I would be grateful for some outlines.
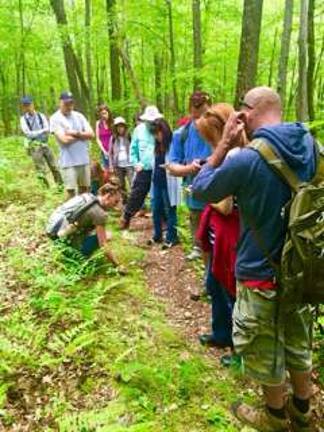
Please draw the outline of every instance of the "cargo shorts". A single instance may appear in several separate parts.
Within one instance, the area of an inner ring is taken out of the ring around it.
[[[238,281],[237,286],[237,297],[233,314],[233,339],[235,351],[242,356],[243,371],[249,376],[264,385],[275,386],[282,384],[286,377],[286,369],[304,372],[312,370],[312,318],[310,305],[292,305],[286,308],[284,312],[278,310],[277,291],[264,291],[248,288]]]
[[[68,190],[78,190],[79,187],[85,187],[89,188],[91,183],[91,178],[90,165],[80,165],[78,166],[67,167],[61,169],[61,172],[65,188]]]

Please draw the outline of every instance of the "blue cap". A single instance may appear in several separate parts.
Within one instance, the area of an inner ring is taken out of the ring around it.
[[[60,96],[60,100],[62,100],[68,102],[72,102],[74,100],[73,95],[72,93],[68,91],[63,91],[65,92],[62,92]]]
[[[24,96],[20,99],[22,100],[20,101],[22,105],[30,105],[33,101],[32,97],[28,96]]]

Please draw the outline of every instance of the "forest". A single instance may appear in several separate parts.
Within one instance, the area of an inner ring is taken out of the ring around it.
[[[278,90],[283,98],[286,118],[307,121],[321,120],[323,111],[324,77],[324,2],[313,0],[224,0],[220,1],[204,0],[187,1],[151,0],[106,0],[7,0],[0,5],[1,31],[0,95],[1,99],[1,132],[7,136],[15,130],[19,109],[18,99],[25,94],[32,94],[36,99],[39,109],[49,114],[53,112],[60,92],[69,88],[77,99],[78,108],[94,119],[96,104],[103,101],[108,104],[116,115],[121,114],[129,118],[146,103],[155,103],[171,121],[187,112],[187,99],[193,89],[200,88],[210,93],[215,101],[237,102],[247,89],[257,84],[268,85]]]
[[[28,148],[21,123],[25,99],[48,120],[72,92],[75,108],[90,122],[85,140],[89,143],[89,165],[101,160],[102,147],[98,144],[100,110],[118,120],[114,132],[127,123],[133,135],[136,115],[155,105],[159,121],[162,113],[174,132],[181,120],[191,114],[190,96],[196,91],[199,97],[210,96],[213,103],[227,103],[239,110],[245,94],[255,86],[269,86],[281,96],[284,120],[309,129],[319,144],[324,143],[324,0],[1,0],[0,8],[0,432],[251,432],[258,429],[243,424],[230,408],[239,400],[258,408],[263,395],[261,386],[246,376],[241,357],[234,352],[233,343],[209,346],[200,339],[211,331],[211,294],[204,292],[211,269],[200,257],[195,261],[187,260],[194,247],[189,207],[184,203],[193,186],[181,184],[181,202],[175,206],[178,238],[171,244],[155,242],[151,232],[154,226],[154,197],[149,196],[126,230],[120,227],[124,210],[120,202],[109,207],[107,227],[102,223],[112,260],[108,261],[103,247],[87,258],[68,245],[51,240],[45,231],[50,214],[67,200],[61,178],[55,185],[46,167],[49,180],[46,186],[41,182],[31,155],[35,148]],[[312,340],[313,370],[308,372],[310,396],[299,399],[313,428],[296,429],[291,416],[287,432],[324,432],[324,308],[321,304],[310,308],[310,322],[304,326]],[[48,129],[42,146],[51,151],[56,162],[61,146],[55,131]],[[321,228],[321,257],[323,262],[324,186],[321,182],[321,193],[316,196],[321,212],[316,221]],[[161,209],[160,229],[164,231],[168,215]],[[293,386],[288,384],[284,389],[285,404]],[[230,197],[232,212],[239,218],[235,201]],[[110,182],[116,173],[103,166]],[[286,417],[286,406],[273,411]],[[159,167],[164,170],[168,164],[159,159]],[[134,183],[130,183],[126,192],[131,194]],[[151,133],[154,147],[158,136]],[[270,344],[258,351],[267,353]]]

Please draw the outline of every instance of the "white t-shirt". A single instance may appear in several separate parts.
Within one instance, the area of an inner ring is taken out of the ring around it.
[[[50,117],[50,132],[55,134],[57,142],[60,148],[59,164],[61,168],[66,168],[76,166],[86,165],[90,163],[89,150],[89,140],[77,140],[69,144],[62,144],[55,133],[63,133],[72,130],[79,132],[92,132],[92,128],[84,116],[84,115],[77,111],[73,111],[68,115],[64,115],[59,109]]]

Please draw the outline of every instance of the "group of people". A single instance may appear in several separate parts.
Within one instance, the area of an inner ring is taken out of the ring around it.
[[[23,114],[20,125],[28,140],[27,147],[41,178],[44,179],[42,158],[46,160],[57,182],[63,181],[69,199],[51,215],[48,231],[55,237],[63,237],[70,232],[79,250],[87,257],[100,246],[105,248],[109,260],[118,265],[114,257],[106,246],[109,239],[105,230],[106,210],[115,207],[121,198],[123,205],[120,229],[128,229],[135,214],[143,207],[146,197],[150,194],[153,217],[153,234],[148,245],[161,244],[164,249],[172,247],[179,242],[177,226],[177,207],[183,195],[189,211],[193,245],[188,259],[203,259],[206,267],[206,288],[212,303],[212,332],[199,337],[201,344],[219,347],[231,347],[241,358],[245,372],[264,387],[264,404],[263,408],[255,408],[240,402],[233,405],[232,410],[235,416],[244,423],[262,432],[276,432],[289,430],[289,425],[296,431],[310,431],[311,408],[312,322],[310,307],[304,304],[294,304],[283,317],[278,316],[279,302],[278,283],[273,263],[279,264],[287,230],[287,217],[284,210],[291,197],[291,190],[284,180],[276,174],[252,145],[257,139],[267,142],[280,156],[301,181],[308,182],[314,176],[317,162],[314,141],[309,131],[301,123],[283,123],[281,102],[278,93],[267,87],[256,87],[243,96],[239,112],[227,103],[213,104],[207,92],[197,91],[189,98],[189,115],[182,126],[173,132],[156,106],[147,106],[130,136],[126,122],[122,117],[113,118],[107,106],[99,106],[96,135],[83,115],[74,110],[73,96],[68,92],[61,93],[59,110],[51,117],[49,126],[44,114],[36,113],[31,98],[22,98]],[[95,136],[101,152],[104,185],[97,184],[94,191],[98,196],[90,193],[91,181],[91,167],[88,144]],[[52,154],[46,143],[49,130],[54,134],[60,147],[59,172]],[[285,386],[288,369],[293,392],[287,399]]]

